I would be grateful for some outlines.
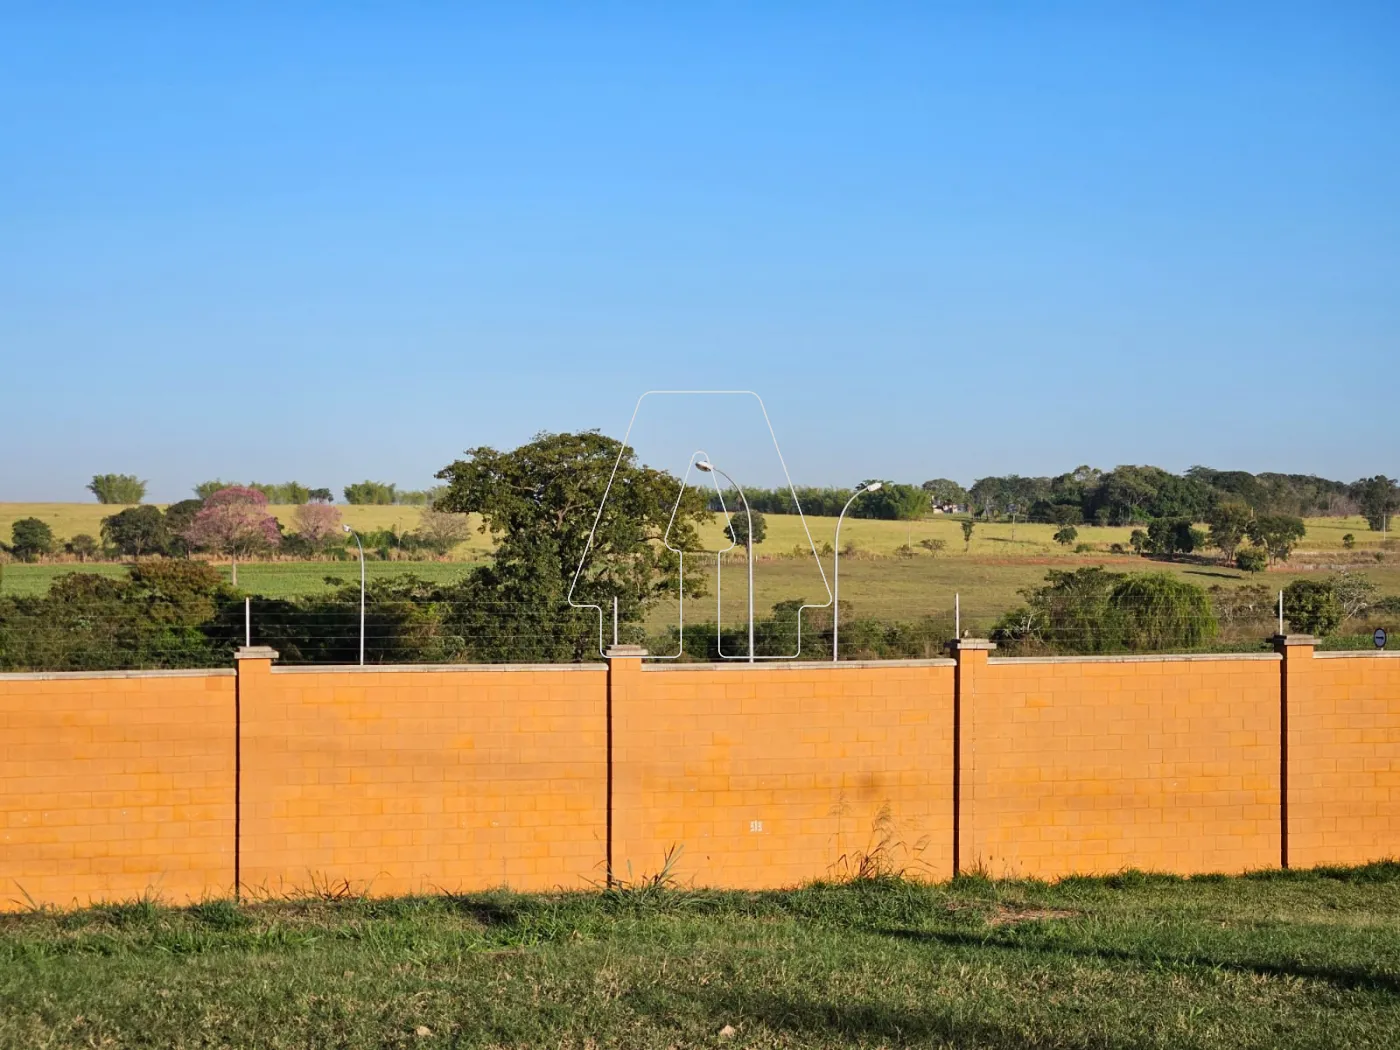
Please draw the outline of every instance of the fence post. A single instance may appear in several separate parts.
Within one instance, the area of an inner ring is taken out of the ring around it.
[[[979,672],[986,668],[990,652],[997,646],[987,639],[959,638],[950,642],[948,646],[955,661],[953,709],[952,864],[954,878],[961,873],[964,859],[976,856],[975,826],[974,822],[976,754],[976,685]]]
[[[243,646],[234,653],[236,672],[235,688],[234,779],[234,899],[240,897],[242,884],[241,850],[242,834],[242,737],[244,704],[257,695],[260,688],[265,690],[269,684],[272,663],[280,654],[269,646]]]
[[[1280,867],[1286,869],[1290,866],[1289,849],[1290,826],[1289,793],[1290,707],[1300,705],[1310,698],[1307,689],[1307,672],[1310,667],[1315,653],[1316,639],[1309,635],[1280,633],[1272,638],[1275,649],[1281,656],[1280,681],[1279,753]]]
[[[626,724],[625,711],[641,699],[641,673],[642,659],[649,654],[642,646],[613,644],[605,653],[608,664],[606,731],[606,853],[605,868],[607,885],[612,886],[615,881],[615,745],[615,727]],[[627,796],[635,801],[640,797],[640,784],[635,784]]]

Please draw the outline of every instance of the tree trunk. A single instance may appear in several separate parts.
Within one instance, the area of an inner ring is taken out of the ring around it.
[[[231,586],[238,587],[237,566],[236,556],[231,556]]]

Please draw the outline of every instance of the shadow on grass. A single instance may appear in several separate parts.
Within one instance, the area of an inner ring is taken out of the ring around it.
[[[773,1032],[830,1040],[834,1034],[846,1042],[862,1045],[873,1042],[879,1045],[937,1045],[1022,1048],[1026,1046],[1025,1030],[981,1019],[955,1016],[937,1008],[911,1008],[892,1003],[843,1001],[758,991],[743,993],[714,993],[704,996],[705,1012],[712,1018],[741,1026],[758,1023]]]
[[[1279,964],[1263,962],[1243,962],[1196,954],[1177,955],[1095,946],[1078,947],[1060,944],[1047,944],[1005,935],[972,933],[957,931],[929,931],[902,929],[886,929],[879,932],[894,939],[936,944],[949,947],[1069,957],[1139,965],[1143,967],[1174,967],[1220,970],[1273,978],[1294,978],[1325,983],[1342,990],[1400,994],[1400,978],[1359,969],[1312,966],[1301,963]]]

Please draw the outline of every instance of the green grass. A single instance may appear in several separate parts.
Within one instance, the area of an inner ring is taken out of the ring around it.
[[[221,900],[177,912],[143,901],[67,914],[35,914],[0,918],[0,1047],[680,1047],[724,1045],[737,1047],[1230,1048],[1394,1047],[1400,1027],[1400,864],[1380,864],[1361,869],[1186,880],[1136,874],[1046,884],[965,879],[937,887],[887,880],[760,894],[655,890],[540,896],[493,894],[386,900],[300,900],[240,907]]]
[[[347,583],[359,583],[359,560],[349,561],[274,562],[241,562],[238,568],[240,589],[254,595],[280,598],[323,593],[329,588],[325,577],[335,577]],[[126,565],[108,563],[28,564],[10,564],[4,565],[0,585],[0,593],[9,596],[37,596],[46,593],[53,580],[63,574],[80,571],[112,576],[125,575]],[[470,569],[473,563],[458,561],[384,561],[366,560],[366,575],[370,580],[409,573],[434,582],[445,583],[455,580]],[[226,580],[231,576],[227,563],[214,566]]]
[[[964,626],[989,626],[1001,613],[1022,603],[1020,589],[1040,586],[1049,570],[1101,565],[1114,572],[1168,572],[1207,588],[1217,584],[1228,587],[1256,584],[1277,591],[1296,578],[1325,578],[1332,570],[1296,571],[1286,567],[1252,576],[1232,568],[1205,563],[1176,562],[1142,558],[1086,555],[1051,558],[1029,556],[1017,559],[934,557],[919,555],[911,558],[873,557],[840,559],[840,595],[843,603],[850,602],[851,615],[889,620],[910,620],[927,615],[952,615],[955,594],[960,594]],[[821,579],[810,556],[806,560],[788,559],[759,562],[755,568],[755,606],[762,615],[777,601],[799,598],[818,603],[827,601]],[[723,566],[723,614],[726,622],[738,622],[745,614],[745,568],[741,560]],[[711,557],[706,566],[695,566],[705,576],[709,597],[687,600],[686,621],[714,620],[715,592]],[[1388,594],[1400,594],[1400,563],[1354,566]],[[676,606],[669,604],[651,611],[649,628],[676,623]],[[832,559],[823,559],[828,582],[832,580]]]

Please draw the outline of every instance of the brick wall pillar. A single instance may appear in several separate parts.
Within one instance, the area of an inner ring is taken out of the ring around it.
[[[278,651],[266,646],[245,646],[235,651],[235,664],[237,673],[235,695],[234,776],[234,894],[236,899],[241,894],[242,882],[242,742],[245,713],[259,711],[258,701],[269,692],[272,662],[279,656]]]
[[[1311,672],[1317,639],[1309,635],[1276,635],[1273,640],[1276,651],[1282,655],[1280,687],[1280,867],[1289,868],[1290,794],[1289,769],[1290,741],[1307,723],[1311,708],[1312,693]],[[1290,713],[1303,716],[1301,725],[1298,718],[1290,719]]]
[[[619,871],[627,871],[627,836],[620,828],[614,800],[619,796],[636,801],[642,798],[639,762],[629,761],[628,746],[619,743],[619,731],[625,733],[629,726],[628,715],[642,700],[642,658],[648,655],[646,648],[634,645],[614,645],[607,650],[608,677],[606,722],[607,726],[606,791],[606,876],[608,885],[612,885]]]
[[[977,753],[977,682],[979,674],[985,671],[990,652],[997,647],[987,639],[964,638],[950,642],[949,647],[956,662],[953,707],[953,826],[952,865],[955,878],[969,864],[975,865],[978,854],[975,829]]]

